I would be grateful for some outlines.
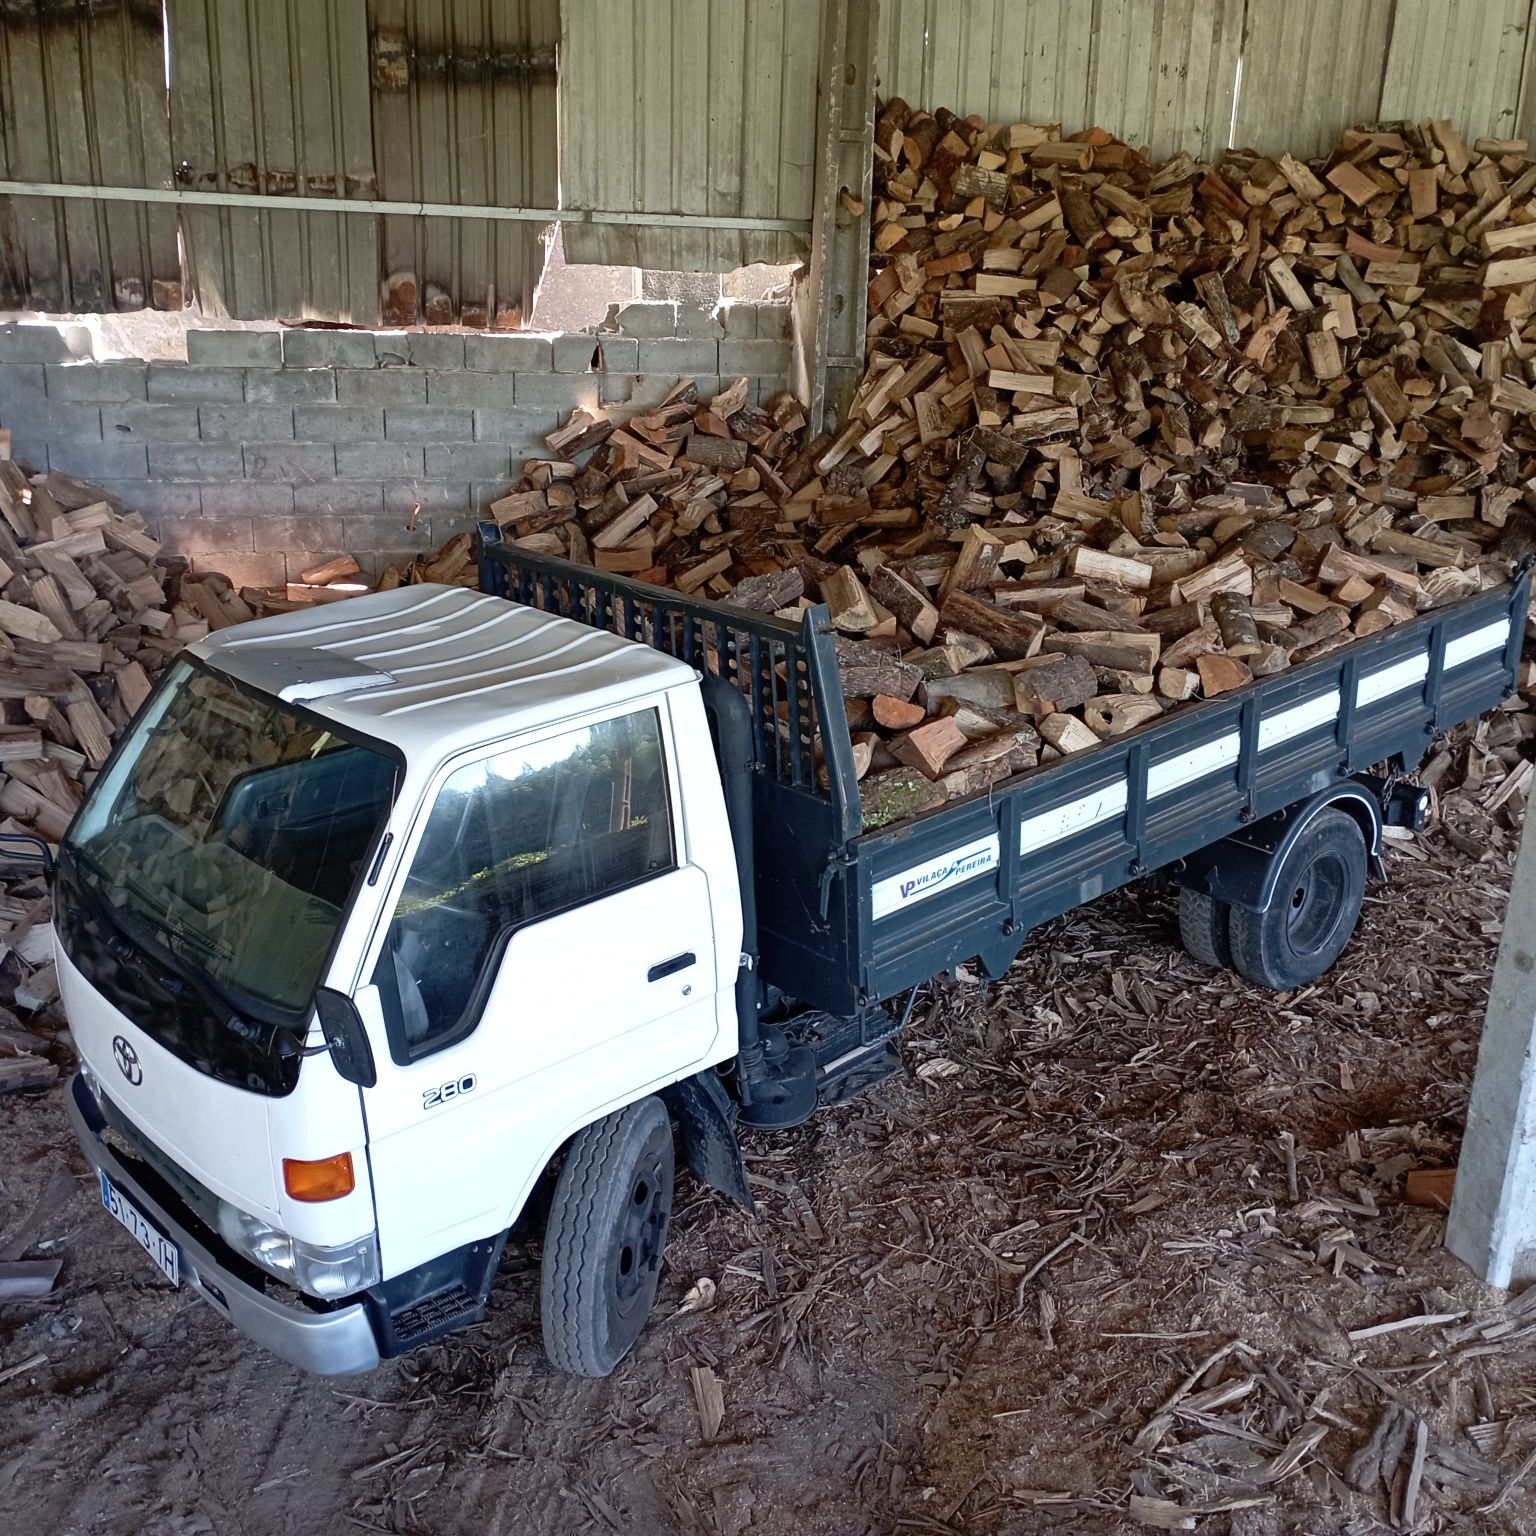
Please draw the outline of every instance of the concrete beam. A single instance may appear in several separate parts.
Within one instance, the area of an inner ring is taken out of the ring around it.
[[[817,147],[810,265],[795,288],[792,387],[805,406],[811,434],[843,419],[863,371],[875,108],[875,58],[880,0],[825,0],[819,69]],[[849,202],[863,210],[850,212]]]
[[[1479,1051],[1445,1244],[1486,1282],[1502,1288],[1536,1277],[1536,806],[1527,809]]]

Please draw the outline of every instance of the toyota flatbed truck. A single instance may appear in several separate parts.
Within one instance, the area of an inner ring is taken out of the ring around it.
[[[1181,937],[1197,958],[1284,990],[1320,976],[1349,940],[1385,824],[1423,825],[1429,796],[1407,778],[1436,732],[1499,705],[1513,690],[1531,587],[1528,567],[1489,590],[903,822],[865,832],[827,610],[817,605],[795,622],[684,596],[513,548],[483,524],[480,591],[421,584],[248,623],[199,640],[170,667],[98,776],[61,846],[55,884],[58,978],[81,1063],[68,1108],[108,1210],[173,1284],[189,1285],[254,1342],[315,1373],[355,1373],[482,1317],[504,1242],[542,1177],[552,1181],[540,1276],[543,1341],[555,1366],[592,1377],[612,1371],[636,1339],[654,1300],[672,1204],[675,1146],[698,1179],[751,1208],[738,1133],[792,1125],[894,1070],[902,1004],[924,980],[969,961],[1000,978],[1034,929],[1097,895],[1158,871],[1180,888]]]

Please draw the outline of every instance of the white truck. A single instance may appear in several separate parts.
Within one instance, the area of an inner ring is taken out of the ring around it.
[[[357,1372],[481,1316],[506,1236],[541,1176],[556,1175],[541,1259],[543,1339],[555,1365],[587,1376],[609,1373],[638,1336],[655,1295],[673,1196],[675,1136],[697,1177],[751,1207],[736,1129],[793,1124],[895,1068],[898,1020],[884,1005],[969,958],[1001,976],[1034,926],[1114,886],[1159,869],[1181,886],[1181,933],[1195,955],[1282,988],[1320,975],[1349,939],[1384,822],[1421,822],[1427,797],[1404,778],[1436,729],[1496,705],[1512,688],[1531,577],[1449,607],[915,819],[864,832],[826,609],[795,625],[511,550],[488,528],[479,591],[421,585],[246,624],[202,640],[171,666],[97,778],[61,848],[54,893],[61,993],[81,1059],[68,1107],[108,1210],[173,1284],[190,1284],[247,1336],[294,1364],[322,1373]]]

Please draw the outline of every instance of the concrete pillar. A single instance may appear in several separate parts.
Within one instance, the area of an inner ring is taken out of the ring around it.
[[[1526,815],[1480,1046],[1445,1245],[1488,1283],[1503,1288],[1536,1277],[1536,805]]]

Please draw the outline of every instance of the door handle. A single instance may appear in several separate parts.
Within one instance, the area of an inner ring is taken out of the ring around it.
[[[648,972],[647,978],[648,982],[654,982],[689,968],[696,963],[696,955],[689,951],[653,965]]]

